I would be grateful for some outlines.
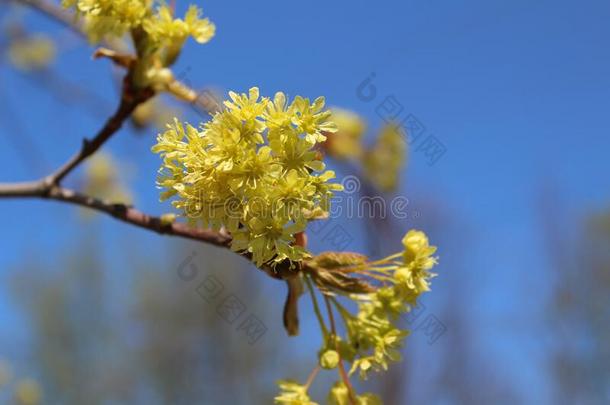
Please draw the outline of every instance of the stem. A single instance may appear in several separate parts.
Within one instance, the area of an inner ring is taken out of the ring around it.
[[[308,391],[311,385],[315,379],[321,369],[321,365],[317,365],[312,371],[309,376],[304,387],[306,392]]]
[[[311,276],[307,275],[303,278],[305,278],[308,289],[311,296],[315,314],[322,330],[325,340],[328,335],[328,330],[324,322],[317,300],[312,284],[309,278]]]
[[[153,92],[145,90],[132,95],[128,89],[128,81],[129,77],[126,77],[121,101],[115,113],[107,121],[92,140],[84,139],[81,149],[61,167],[49,176],[46,181],[53,185],[59,185],[62,179],[66,176],[81,163],[95,152],[120,129],[123,123],[131,114],[136,107],[153,96]]]
[[[348,323],[347,322],[347,317],[352,317],[352,316],[349,312],[338,300],[333,297],[330,297],[330,299],[334,305],[335,305],[338,310],[340,315],[343,320],[344,324],[347,328]]]
[[[351,404],[356,405],[357,403],[355,391],[350,381],[347,373],[344,366],[343,361],[340,356],[339,348],[337,340],[335,338],[335,344],[336,350],[339,356],[339,363],[338,365],[339,373],[343,382],[347,388]],[[331,328],[331,332],[334,338],[336,335],[336,330],[332,308],[331,307],[329,298],[324,294],[324,298],[329,317]]]
[[[49,186],[43,181],[27,183],[0,184],[0,198],[12,198],[16,197],[49,199],[77,205],[107,214],[121,221],[162,234],[166,234],[209,243],[217,246],[228,247],[232,238],[225,232],[218,232],[207,229],[193,228],[179,222],[167,223],[163,222],[159,217],[150,216],[132,207],[122,204],[113,203],[99,199],[59,186]]]
[[[393,254],[382,259],[381,259],[374,261],[368,263],[369,265],[382,264],[386,263],[390,261],[403,255],[402,251],[397,253]]]

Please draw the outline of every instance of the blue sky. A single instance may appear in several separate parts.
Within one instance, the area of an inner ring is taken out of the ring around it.
[[[291,95],[326,96],[328,104],[351,109],[366,117],[372,130],[383,123],[374,110],[385,96],[394,95],[406,112],[414,115],[446,146],[446,154],[431,167],[422,153],[413,151],[400,192],[417,201],[420,195],[432,195],[469,227],[473,241],[466,256],[471,275],[481,282],[476,287],[478,327],[493,358],[505,365],[510,378],[540,382],[540,388],[524,388],[526,398],[541,400],[549,398],[539,352],[542,344],[531,338],[536,333],[508,335],[497,325],[543,305],[546,263],[536,204],[546,183],[555,184],[574,215],[607,207],[610,197],[608,177],[610,141],[607,113],[610,102],[610,24],[610,3],[601,1],[466,1],[457,3],[424,1],[247,2],[198,2],[218,27],[216,38],[204,46],[189,43],[174,71],[196,86],[213,85],[242,92],[255,85],[267,96],[281,90]],[[77,106],[66,106],[3,64],[0,79],[0,96],[11,103],[11,111],[0,116],[0,131],[27,132],[52,168],[64,161],[78,145],[81,138],[96,131],[101,119],[86,114]],[[6,277],[9,267],[29,255],[53,257],[58,248],[68,246],[78,225],[72,208],[38,201],[0,201],[4,213],[0,253],[0,278]],[[131,137],[127,128],[106,145],[119,159],[129,159],[133,168],[129,184],[136,192],[138,206],[149,213],[161,213],[168,209],[157,202],[154,179],[158,161],[148,150],[155,140],[153,134]],[[108,74],[109,62],[90,60],[91,49],[72,38],[54,66],[64,77],[100,95],[112,106],[117,92]],[[0,158],[4,163],[0,181],[26,180],[42,174],[23,162],[5,136],[0,136]],[[106,237],[137,235],[139,243],[162,247],[163,239],[106,220],[103,227]],[[355,95],[358,84],[374,71],[378,97],[371,102],[364,102]],[[64,32],[42,18],[26,17],[32,30]],[[0,323],[12,319],[9,308],[0,297]],[[451,261],[443,258],[441,271],[451,271]],[[110,252],[121,247],[108,243],[104,250]]]

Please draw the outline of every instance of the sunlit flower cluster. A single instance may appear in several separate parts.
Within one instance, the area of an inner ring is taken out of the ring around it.
[[[364,378],[370,370],[386,370],[389,362],[401,360],[399,350],[403,340],[409,332],[398,327],[396,322],[400,314],[409,312],[421,294],[429,290],[430,279],[435,275],[429,271],[438,262],[435,257],[436,247],[430,246],[426,235],[422,231],[410,230],[402,240],[404,250],[380,260],[370,262],[364,256],[350,253],[327,252],[308,261],[309,277],[329,298],[330,302],[335,306],[345,323],[346,339],[329,333],[325,326],[321,325],[323,332],[323,345],[319,353],[320,366],[324,368],[336,368],[335,353],[341,359],[352,363],[351,373],[360,370],[360,375]],[[358,311],[354,314],[340,303],[335,295],[344,295],[358,302]]]
[[[369,372],[387,370],[389,363],[400,360],[400,348],[409,331],[398,326],[399,316],[412,310],[421,294],[429,290],[430,280],[436,274],[429,272],[437,262],[437,258],[433,256],[437,248],[430,245],[427,236],[420,230],[409,230],[402,240],[403,250],[380,260],[370,261],[365,255],[349,252],[325,252],[305,261],[304,275],[322,334],[322,344],[318,354],[318,369],[339,369],[341,380],[331,388],[328,398],[328,404],[381,404],[381,400],[371,393],[357,395],[346,383],[343,361],[351,364],[350,375],[358,371],[362,378],[366,378]],[[314,284],[321,291],[325,300],[330,327],[326,326],[314,290]],[[341,295],[357,302],[358,309],[354,313],[340,301]],[[306,396],[308,387],[311,383],[311,376],[306,385],[293,384],[291,388]],[[340,316],[345,334],[339,333],[339,326],[332,315],[336,311]],[[307,396],[307,400],[278,403],[309,404]],[[287,393],[283,392],[276,400],[286,397]]]
[[[62,4],[67,8],[74,9],[83,22],[83,28],[92,42],[96,43],[108,38],[120,38],[128,33],[132,34],[139,56],[147,56],[153,53],[163,54],[165,59],[165,65],[170,65],[175,59],[185,40],[190,36],[200,43],[207,43],[215,35],[215,25],[206,18],[201,18],[201,11],[197,6],[191,5],[182,20],[174,17],[173,9],[164,3],[151,0],[64,0]]]
[[[163,133],[158,136],[158,143],[152,149],[164,158],[157,185],[165,189],[160,198],[178,197],[172,202],[192,223],[219,229],[224,226],[233,236],[232,250],[250,253],[254,262],[259,266],[269,262],[276,263],[288,259],[294,262],[308,256],[302,247],[294,245],[294,234],[304,231],[309,220],[326,216],[333,191],[340,190],[342,186],[327,182],[335,176],[334,171],[326,171],[320,155],[313,149],[316,144],[325,140],[324,132],[333,132],[333,124],[328,121],[330,113],[323,110],[325,100],[320,97],[313,101],[298,96],[290,104],[283,93],[278,92],[273,99],[260,98],[258,88],[251,88],[248,94],[229,93],[231,100],[225,102],[226,109],[215,114],[212,119],[198,129],[188,124],[185,126],[176,121]]]
[[[427,236],[422,231],[410,230],[403,239],[404,251],[368,265],[366,270],[372,277],[382,281],[383,285],[374,292],[355,297],[359,302],[358,314],[353,315],[339,305],[340,311],[346,322],[349,349],[345,355],[355,358],[351,371],[359,370],[362,377],[366,377],[368,370],[386,370],[389,362],[401,360],[399,350],[403,338],[407,336],[408,332],[397,327],[395,322],[400,314],[410,311],[419,296],[424,292],[429,291],[429,281],[435,274],[429,271],[436,263],[437,259],[433,255],[437,248],[429,245]]]

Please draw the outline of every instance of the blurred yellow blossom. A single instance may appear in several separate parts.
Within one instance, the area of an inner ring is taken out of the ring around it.
[[[387,192],[395,190],[398,184],[399,175],[401,168],[405,165],[407,146],[399,127],[393,124],[383,127],[375,143],[371,149],[366,152],[363,162],[366,176],[371,180],[374,185],[382,191]]]
[[[131,194],[121,182],[119,179],[119,165],[110,154],[103,152],[98,152],[88,160],[85,170],[85,181],[83,189],[89,195],[116,203],[131,203],[133,199]]]
[[[333,108],[331,117],[337,127],[337,131],[330,136],[324,145],[330,156],[343,160],[350,159],[357,159],[361,157],[363,153],[362,140],[363,135],[366,129],[366,125],[362,118],[355,113],[350,111],[338,108]]]
[[[11,41],[8,52],[10,62],[17,68],[21,70],[28,71],[41,69],[46,67],[55,60],[56,52],[56,48],[54,42],[48,37],[42,34],[34,34],[29,36],[17,37]]]
[[[41,403],[42,395],[42,391],[38,383],[31,379],[25,379],[18,382],[16,386],[14,394],[15,400],[19,405],[36,405]]]
[[[132,114],[131,118],[136,127],[143,128],[152,125],[159,129],[165,128],[167,122],[180,115],[180,110],[172,107],[166,103],[159,97],[154,97],[141,104],[138,105]]]

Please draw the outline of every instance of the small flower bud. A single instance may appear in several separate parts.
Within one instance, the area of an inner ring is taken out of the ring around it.
[[[334,350],[325,350],[321,355],[319,361],[320,359],[320,366],[325,369],[334,369],[338,365],[340,358],[338,352]]]

